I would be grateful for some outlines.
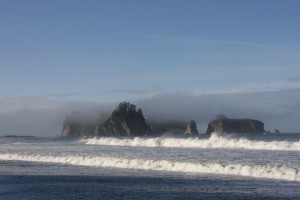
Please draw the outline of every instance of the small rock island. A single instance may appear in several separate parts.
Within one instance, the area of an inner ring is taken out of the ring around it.
[[[92,120],[86,118],[82,116],[80,112],[74,111],[69,115],[65,119],[63,125],[62,136],[80,137],[85,136],[125,136],[130,137],[152,135],[153,133],[150,126],[146,122],[141,109],[137,109],[136,106],[127,102],[121,102],[108,118],[102,124],[102,121],[96,122]]]
[[[135,105],[131,104],[127,102],[123,102],[118,105],[118,106],[112,113],[110,117],[103,123],[105,124],[100,125],[96,128],[97,134],[97,135],[102,136],[140,136],[151,135],[152,131],[149,125],[147,125],[145,117],[143,115],[141,107],[137,110]]]
[[[198,135],[199,133],[197,128],[196,121],[194,120],[190,120],[187,125],[187,127],[185,133],[187,135]]]
[[[140,107],[138,110],[136,106],[127,102],[121,102],[111,114],[111,115],[106,114],[105,116],[97,120],[92,120],[86,116],[84,117],[80,112],[74,111],[71,114],[66,116],[63,124],[63,128],[61,136],[66,137],[64,136],[79,137],[88,136],[125,137],[136,137],[147,136],[154,137],[161,136],[165,134],[177,135],[196,136],[199,134],[196,121],[191,119],[188,123],[180,121],[156,121],[146,120]],[[256,133],[264,133],[264,123],[260,121],[252,119],[231,119],[222,114],[218,114],[216,119],[209,122],[207,127],[206,134],[211,134],[215,132],[223,134],[230,133],[235,133],[242,134],[247,133],[251,134]]]
[[[265,132],[264,127],[264,123],[260,121],[252,119],[230,119],[225,117],[223,118],[219,118],[209,122],[207,129],[206,134],[210,134],[214,132],[221,133],[237,133],[241,134],[246,133],[263,133]]]

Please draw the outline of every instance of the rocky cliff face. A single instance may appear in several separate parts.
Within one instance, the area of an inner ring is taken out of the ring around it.
[[[263,133],[265,132],[264,127],[264,123],[260,121],[252,119],[233,119],[223,118],[219,118],[209,122],[208,127],[206,132],[207,134],[211,134],[212,132],[225,133]]]
[[[190,120],[192,121],[189,121],[185,132],[186,135],[195,135],[199,134],[196,123],[194,120]]]
[[[98,135],[103,136],[143,136],[151,134],[152,132],[151,128],[148,126],[144,117],[141,109],[136,110],[136,106],[127,102],[123,102],[118,105],[118,106],[112,113],[108,120],[103,123],[104,124],[99,124],[97,128],[98,134]]]
[[[76,111],[72,111],[71,115],[66,116],[65,121],[64,119],[62,134],[61,134],[63,137],[68,136],[76,137],[87,136],[92,136],[96,134],[95,130],[96,124],[97,123],[94,123],[90,120],[85,119],[80,112]]]

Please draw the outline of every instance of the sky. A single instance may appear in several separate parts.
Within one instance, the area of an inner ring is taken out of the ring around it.
[[[38,124],[45,124],[49,131],[45,134],[55,134],[60,128],[59,124],[62,116],[73,109],[84,108],[90,110],[108,107],[124,100],[134,102],[141,105],[154,115],[156,110],[148,106],[160,107],[159,103],[164,105],[166,117],[179,116],[183,108],[194,114],[197,109],[198,113],[190,116],[199,119],[199,124],[204,124],[213,116],[221,112],[233,117],[251,117],[263,120],[271,128],[279,128],[292,132],[300,132],[300,125],[295,124],[300,118],[299,112],[300,70],[300,1],[296,0],[188,0],[69,0],[0,0],[0,134],[21,134],[26,129],[28,134],[44,131],[43,125],[39,130],[33,121],[44,119]],[[209,109],[213,111],[203,113],[196,108]],[[194,101],[191,105],[183,105],[180,100],[189,102]],[[231,102],[236,102],[239,106],[234,106]]]

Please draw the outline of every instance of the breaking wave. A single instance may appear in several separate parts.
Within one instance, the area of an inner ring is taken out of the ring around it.
[[[153,170],[177,172],[192,173],[204,173],[217,174],[232,175],[253,177],[260,178],[266,178],[283,180],[294,181],[300,181],[300,168],[293,168],[286,166],[257,165],[231,164],[225,164],[213,163],[201,164],[162,160],[154,160],[132,159],[119,157],[79,156],[54,156],[32,155],[6,154],[0,154],[0,160],[28,161],[35,162],[54,163],[74,165],[83,166],[102,167],[117,168],[130,169]]]
[[[166,138],[162,137],[154,138],[142,138],[138,137],[134,138],[117,138],[103,137],[99,138],[83,139],[79,141],[86,144],[101,145],[128,146],[154,147],[185,148],[237,148],[242,149],[265,150],[269,150],[292,151],[300,151],[300,140],[295,142],[287,141],[261,141],[251,140],[244,138],[228,138],[213,134],[210,138],[206,139],[192,138]]]

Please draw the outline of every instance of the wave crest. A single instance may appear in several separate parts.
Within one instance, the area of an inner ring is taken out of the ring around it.
[[[228,138],[213,134],[210,138],[206,139],[192,138],[166,138],[162,137],[154,138],[144,138],[136,137],[131,139],[127,138],[121,138],[103,137],[99,138],[83,139],[79,141],[86,144],[97,145],[103,145],[126,146],[156,147],[181,148],[224,148],[261,150],[269,150],[292,151],[300,151],[300,141],[295,142],[283,141],[261,141],[251,140],[244,138]]]
[[[9,160],[28,161],[35,162],[54,163],[74,165],[98,167],[105,167],[129,169],[153,170],[191,173],[208,173],[215,174],[234,175],[261,178],[266,178],[283,180],[294,181],[300,181],[300,169],[283,166],[259,165],[229,164],[210,163],[202,164],[182,162],[163,160],[153,160],[133,159],[118,157],[103,157],[95,156],[97,157],[85,156],[53,156],[31,155],[7,154],[0,154],[0,160]]]

